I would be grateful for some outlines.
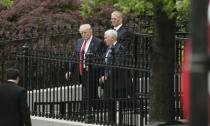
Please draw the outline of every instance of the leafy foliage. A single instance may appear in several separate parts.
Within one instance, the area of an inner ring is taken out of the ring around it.
[[[143,14],[150,15],[150,17],[153,13],[153,2],[150,0],[83,0],[81,11],[82,15],[86,16],[89,15],[94,12],[95,8],[99,5],[110,4],[114,6],[114,8],[120,10],[125,13],[134,13],[142,15]],[[189,13],[189,0],[176,0],[176,2],[173,0],[160,0],[161,3],[162,1],[163,7],[163,11],[168,12],[166,13],[170,16],[168,17],[172,17],[176,15],[176,11],[174,10],[178,10],[178,12],[182,11],[188,13]]]
[[[0,4],[1,4],[6,7],[8,8],[12,6],[13,2],[13,0],[0,0]]]
[[[126,14],[131,13],[135,13],[136,15],[147,16],[152,16],[153,14],[153,7],[155,2],[151,0],[91,0],[83,0],[81,11],[82,16],[88,16],[93,15],[96,11],[97,13],[96,8],[101,5],[105,5],[109,4],[109,5],[113,6],[113,8],[121,11]],[[181,30],[178,31],[187,31],[187,29],[188,29],[186,25],[188,22],[185,21],[189,19],[189,11],[190,1],[188,0],[157,0],[155,0],[160,2],[158,3],[162,3],[162,11],[166,12],[168,16],[172,19],[172,18],[177,19],[178,23],[178,28],[179,26]]]
[[[98,7],[103,5],[104,6],[109,5],[111,4],[112,6],[114,1],[115,3],[115,0],[83,0],[82,4],[81,5],[81,15],[85,17],[86,16],[90,16],[94,14],[94,11],[95,13]]]
[[[118,0],[118,2],[114,3],[114,7],[121,10],[124,13],[129,13],[129,12],[138,14],[142,15],[142,14],[146,15],[144,14],[148,15],[152,15],[152,8],[153,6],[151,2],[147,0],[131,0],[133,1],[129,0]],[[146,10],[148,11],[145,11]]]
[[[175,10],[176,10],[176,2],[173,0],[162,0],[163,6],[163,11],[167,13],[170,18],[172,18],[176,17],[177,14]]]
[[[71,28],[71,25],[76,24],[80,24],[83,19],[80,15],[79,12],[78,8],[80,4],[78,0],[14,0],[14,1],[11,7],[7,9],[1,9],[0,7],[0,33],[3,32],[11,32],[15,34],[15,32],[24,33],[27,29],[30,30],[36,29],[40,31],[40,28],[44,29],[43,30],[47,27],[60,26],[66,26]],[[30,32],[26,32],[25,34],[29,33]]]
[[[110,15],[113,10],[119,10],[126,14],[125,19],[126,24],[129,25],[131,30],[140,31],[143,29],[150,29],[151,32],[151,18],[146,19],[145,17],[152,17],[153,13],[153,5],[151,0],[83,0],[83,3],[81,5],[80,0],[13,0],[13,2],[9,8],[4,6],[3,6],[2,2],[5,0],[0,0],[0,32],[12,32],[17,31],[22,33],[27,29],[38,29],[40,32],[40,28],[45,29],[46,27],[63,26],[70,28],[74,25],[78,25],[82,23],[89,23],[99,28],[109,28],[111,24],[110,23]],[[186,21],[189,16],[189,0],[177,0],[176,5],[177,16],[177,20],[180,22],[178,26],[180,30],[178,31],[187,31]],[[141,19],[145,20],[143,25]],[[173,4],[169,2],[170,7]],[[171,9],[172,12],[174,9]]]
[[[10,8],[7,8],[0,4],[0,38],[2,33],[12,33],[7,35],[10,37],[16,37],[17,33],[20,33],[25,35],[29,34],[33,31],[39,31],[40,34],[46,34],[47,30],[58,27],[64,27],[68,29],[73,29],[76,33],[78,30],[78,28],[81,23],[90,23],[96,30],[94,31],[100,31],[95,34],[102,34],[103,34],[104,30],[111,27],[110,16],[111,12],[115,9],[109,4],[107,4],[105,0],[99,4],[96,4],[94,10],[96,12],[88,16],[82,17],[80,11],[81,4],[79,0],[15,0]],[[128,14],[125,19],[129,20],[128,25],[131,26],[131,30],[139,31],[143,28],[137,26],[141,26],[140,22],[136,15]],[[100,1],[95,0],[95,4]],[[100,35],[98,36],[104,36]]]
[[[190,13],[189,9],[190,10],[189,6],[190,8],[190,1],[188,0],[177,0],[176,5],[177,9],[176,7],[177,13],[177,27],[178,27],[180,32],[188,32],[189,30],[188,31],[189,27],[188,29],[189,25],[188,27],[190,14],[189,11]]]

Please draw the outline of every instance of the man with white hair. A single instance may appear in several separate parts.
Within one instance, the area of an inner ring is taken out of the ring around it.
[[[117,31],[118,36],[117,41],[122,44],[125,48],[129,49],[131,45],[131,38],[132,40],[131,34],[123,24],[123,17],[122,13],[118,11],[114,11],[113,13],[112,11],[111,18],[111,22],[113,29]]]
[[[115,30],[109,29],[111,30],[107,30],[104,35],[104,40],[107,47],[106,52],[104,56],[104,63],[107,64],[116,64],[122,61],[124,59],[120,56],[124,56],[122,55],[125,54],[126,50],[124,47],[124,46],[117,42],[117,32]],[[112,77],[111,74],[112,76],[111,72],[113,70],[109,68],[105,68],[103,69],[104,71],[102,75],[99,80],[100,83],[103,84],[106,82],[107,82],[107,85],[104,85],[105,90],[104,93],[104,97],[110,97],[113,95],[109,92],[110,90],[109,86],[111,86],[111,84],[106,81],[108,80]],[[119,78],[114,78],[117,79]],[[122,84],[121,86],[123,86]]]
[[[123,47],[117,40],[117,33],[115,30],[111,29],[112,30],[107,30],[104,35],[104,40],[107,47],[106,53],[104,55],[104,62],[107,66],[102,69],[102,74],[99,80],[99,83],[104,89],[103,93],[104,91],[103,97],[105,100],[107,105],[108,113],[108,122],[110,122],[112,124],[116,123],[116,110],[115,105],[116,105],[115,101],[111,100],[114,98],[126,98],[127,96],[127,91],[126,87],[128,86],[129,82],[128,76],[126,71],[117,67],[109,67],[110,64],[118,64],[124,60],[124,56],[126,52],[126,48]],[[122,113],[119,113],[119,124],[122,120]]]

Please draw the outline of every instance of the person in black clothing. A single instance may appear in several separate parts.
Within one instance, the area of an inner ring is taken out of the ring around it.
[[[73,54],[74,60],[79,61],[77,63],[70,61],[69,65],[69,69],[65,76],[67,80],[73,80],[79,82],[81,85],[82,83],[82,97],[84,101],[84,98],[96,98],[97,94],[96,91],[97,91],[96,87],[97,87],[95,83],[94,82],[93,77],[88,78],[91,82],[90,85],[87,85],[87,74],[88,67],[85,63],[87,60],[87,55],[89,54],[96,55],[94,54],[99,54],[102,49],[104,45],[101,39],[97,38],[98,37],[93,36],[92,31],[90,24],[84,24],[80,25],[79,31],[81,35],[82,38],[79,38],[75,44],[74,49],[74,56]]]
[[[92,55],[93,56],[97,54],[100,54],[103,48],[104,48],[104,44],[101,39],[100,39],[96,37],[92,34],[92,29],[90,24],[83,24],[81,25],[80,26],[79,31],[81,35],[81,39],[80,37],[75,44],[74,49],[74,51],[73,60],[78,61],[80,62],[73,62],[71,58],[71,60],[69,64],[69,68],[67,73],[65,75],[66,79],[69,80],[79,82],[82,86],[82,100],[84,104],[82,104],[81,108],[84,108],[85,112],[85,118],[86,122],[89,122],[89,118],[93,118],[94,117],[90,117],[94,114],[90,113],[91,109],[93,106],[91,103],[92,100],[96,98],[97,98],[97,87],[96,78],[98,78],[94,72],[98,73],[97,72],[97,68],[94,68],[87,65],[88,57]]]
[[[117,39],[118,43],[122,44],[125,48],[129,49],[131,48],[132,36],[131,32],[129,31],[128,30],[123,24],[123,17],[122,13],[118,11],[113,11],[115,12],[112,12],[111,16],[111,20],[112,28],[117,31],[117,37],[118,35]]]
[[[27,103],[27,93],[25,89],[17,85],[19,82],[20,78],[20,74],[18,70],[16,69],[11,68],[7,70],[7,82],[0,84],[0,126],[30,126],[32,125],[31,122],[29,109]]]
[[[128,88],[129,84],[131,84],[129,76],[127,71],[116,66],[110,67],[109,65],[113,64],[116,65],[122,62],[123,62],[125,54],[126,54],[126,48],[117,41],[117,33],[116,31],[111,29],[106,31],[104,36],[104,40],[107,46],[107,49],[105,54],[104,55],[104,62],[106,66],[102,68],[101,69],[101,76],[99,80],[99,83],[102,88],[103,86],[104,92],[103,97],[105,101],[107,107],[108,115],[108,122],[112,124],[115,124],[116,122],[116,101],[117,101],[122,98],[127,98],[128,96]],[[120,111],[119,119],[119,123],[122,123],[122,114]],[[119,105],[120,110],[121,109],[121,105]]]

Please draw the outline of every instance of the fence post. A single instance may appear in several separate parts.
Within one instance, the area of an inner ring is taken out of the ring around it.
[[[116,91],[118,87],[116,87],[116,82],[117,84],[116,78],[117,80],[117,74],[118,74],[116,70],[117,69],[115,65],[118,64],[116,58],[120,58],[115,56],[119,56],[120,55],[116,55],[115,50],[115,48],[113,47],[111,47],[111,66],[115,66],[113,67],[108,66],[108,77],[106,78],[111,78],[110,90],[109,94],[110,92],[109,96],[110,96],[108,100],[108,125],[111,124],[109,125],[114,125],[116,121],[116,115],[117,103],[116,105],[117,101],[117,97],[116,96],[118,95],[117,92],[114,91]],[[111,75],[109,75],[110,73],[111,70]]]
[[[4,80],[5,75],[4,77],[5,71],[5,57],[4,52],[1,52],[1,80],[0,80],[2,83],[5,79]]]
[[[29,75],[28,71],[29,63],[29,56],[28,58],[29,50],[29,46],[28,45],[24,45],[23,47],[22,45],[23,51],[23,58],[22,56],[23,60],[22,73],[22,79],[23,81],[22,85],[27,91],[28,87],[29,77],[28,75]]]
[[[138,49],[138,45],[137,47],[138,39],[138,34],[135,34],[134,37],[134,51],[133,49],[134,53],[133,51],[134,59],[134,67],[137,68],[139,67],[137,65],[139,64],[137,63],[138,57],[138,53],[137,55]],[[133,75],[133,89],[132,87],[131,92],[136,90],[138,86],[137,87],[138,81],[138,73],[135,69]],[[138,96],[137,92],[133,92],[133,96],[136,97]]]
[[[93,79],[94,81],[93,76],[92,64],[91,66],[93,54],[92,53],[88,53],[86,54],[86,58],[87,60],[85,61],[86,69],[85,67],[85,72],[87,73],[85,77],[86,77],[85,81],[86,79],[85,86],[86,94],[85,94],[82,96],[86,95],[87,99],[87,102],[85,106],[86,111],[85,115],[86,113],[85,118],[85,122],[88,123],[94,122],[93,118],[92,118],[93,116],[91,112],[92,106],[93,108],[93,104],[92,101],[93,97],[92,93],[94,92],[93,82],[94,84]],[[84,87],[84,84],[83,85]]]

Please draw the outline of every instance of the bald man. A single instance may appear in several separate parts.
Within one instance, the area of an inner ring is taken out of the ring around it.
[[[123,24],[123,17],[122,13],[118,11],[114,11],[113,13],[112,11],[111,18],[112,28],[116,31],[117,31],[118,36],[117,39],[118,43],[122,44],[125,48],[130,49],[132,40],[131,34],[132,36],[131,32],[128,31]]]

